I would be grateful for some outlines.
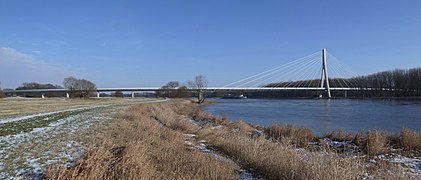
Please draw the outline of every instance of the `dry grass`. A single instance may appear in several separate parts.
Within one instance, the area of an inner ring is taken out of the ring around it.
[[[419,152],[421,152],[421,133],[418,132],[414,130],[404,128],[404,129],[401,130],[398,137],[399,137],[399,143],[400,147],[406,150],[415,150]]]
[[[342,130],[333,131],[323,136],[323,138],[329,138],[336,141],[347,141],[355,143],[359,148],[364,149],[364,153],[372,156],[386,152],[391,149],[398,148],[403,149],[402,154],[408,154],[408,152],[416,156],[421,156],[421,133],[415,130],[404,128],[398,133],[391,134],[381,131],[371,131],[365,132],[361,131],[355,134],[350,133],[346,133]]]
[[[351,141],[355,139],[354,135],[351,133],[344,133],[346,132],[342,129],[338,129],[340,130],[332,131],[324,136],[326,137],[336,141]]]
[[[242,122],[234,123],[225,118],[212,116],[199,110],[196,104],[183,101],[172,102],[134,107],[112,123],[102,132],[90,139],[93,148],[77,166],[68,169],[64,168],[57,170],[53,168],[49,171],[48,178],[53,179],[238,179],[238,164],[243,168],[252,169],[254,173],[265,179],[361,179],[369,177],[376,179],[405,179],[402,169],[392,165],[387,165],[383,163],[367,166],[363,159],[347,157],[334,153],[327,153],[323,151],[310,152],[304,149],[297,149],[287,142],[268,139],[264,136],[251,136],[250,133],[256,131],[254,127]],[[266,134],[273,139],[287,138],[295,144],[303,144],[314,136],[307,128],[299,128],[291,126],[273,125]],[[227,160],[220,160],[211,155],[187,148],[184,141],[183,133],[194,133],[200,138],[205,140],[226,156]],[[385,147],[384,139],[385,135],[381,132],[370,132],[367,136],[367,147],[370,153],[380,152],[372,147]],[[200,128],[191,123],[191,118],[206,124]],[[233,159],[237,164],[231,163]]]
[[[148,99],[138,98],[133,99],[127,98],[103,98],[97,99],[93,98],[87,99],[76,99],[54,98],[48,98],[44,99],[34,98],[5,98],[0,100],[0,118],[17,116],[29,114],[39,113],[69,109],[85,107],[102,105],[115,104],[129,103],[142,102]]]
[[[358,146],[362,147],[366,141],[366,137],[364,133],[361,131],[357,133],[356,133],[353,140],[352,141]]]
[[[285,144],[293,144],[297,146],[298,147],[306,147],[308,146],[310,141],[314,140],[314,136],[311,129],[307,128],[299,127],[292,125],[277,124],[273,124],[273,125],[265,129],[265,133],[267,137],[275,141],[281,142]]]
[[[184,108],[197,120],[209,123],[196,133],[202,138],[208,141],[215,147],[237,162],[244,168],[254,169],[257,174],[267,179],[358,179],[366,177],[368,174],[375,178],[384,179],[399,179],[406,178],[402,169],[394,165],[388,164],[386,167],[382,161],[367,168],[364,159],[356,159],[349,157],[344,157],[337,153],[310,152],[304,149],[298,150],[295,148],[297,143],[305,146],[313,139],[313,135],[310,129],[295,127],[291,125],[275,125],[266,130],[266,136],[271,135],[273,138],[278,137],[289,139],[284,142],[270,140],[262,136],[258,137],[250,136],[250,132],[256,131],[254,127],[241,121],[236,123],[231,122],[227,119],[222,117],[216,117],[204,112],[198,111],[194,107],[190,107]],[[336,136],[352,141],[355,137],[349,134],[343,135],[343,131]],[[176,111],[180,111],[181,106],[176,106]]]
[[[167,128],[163,123],[182,131],[187,130],[189,125],[184,124],[180,125],[176,125],[175,121],[181,117],[172,116],[174,112],[165,113],[163,107],[167,105],[157,104],[155,105],[145,105],[133,108],[105,129],[104,132],[97,135],[89,141],[94,142],[102,142],[93,144],[94,147],[84,160],[83,160],[76,166],[68,169],[64,168],[58,170],[51,169],[48,174],[48,179],[159,179],[237,179],[236,166],[233,164],[219,160],[209,154],[204,154],[198,151],[188,149],[184,144],[184,140],[183,133]]]
[[[365,142],[364,148],[365,152],[370,156],[379,155],[377,154],[383,153],[386,149],[388,145],[388,136],[386,132],[378,131],[368,131],[367,135],[366,144]]]
[[[242,136],[237,133],[221,130],[216,131],[211,129],[201,132],[201,135],[207,137],[213,145],[220,149],[225,153],[239,162],[244,167],[255,169],[257,173],[268,179],[355,179],[363,175],[362,167],[359,163],[352,160],[351,159],[341,158],[335,155],[329,156],[325,156],[321,154],[306,152],[299,152],[285,145],[273,143],[273,142],[264,138],[257,138],[253,139],[248,137]]]

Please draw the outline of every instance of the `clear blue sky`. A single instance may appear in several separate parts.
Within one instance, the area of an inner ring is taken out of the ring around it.
[[[211,86],[223,85],[283,64],[325,48],[357,73],[362,75],[390,69],[421,67],[421,0],[376,0],[340,1],[336,0],[280,1],[248,1],[244,0],[232,1],[199,1],[195,0],[165,1],[91,1],[80,0],[62,1],[44,1],[2,0],[0,4],[0,79],[3,88],[15,88],[23,82],[34,82],[61,84],[63,78],[72,75],[78,78],[86,78],[96,83],[98,87],[121,87],[160,86],[171,80],[186,82],[198,74],[206,75]]]

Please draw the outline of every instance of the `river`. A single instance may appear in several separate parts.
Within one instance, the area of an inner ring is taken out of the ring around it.
[[[215,115],[219,115],[226,116],[234,121],[242,120],[249,123],[266,126],[276,123],[291,124],[303,127],[310,127],[316,135],[321,135],[332,130],[338,129],[342,129],[346,132],[354,132],[370,130],[384,130],[390,132],[397,132],[404,127],[421,131],[421,100],[405,100],[383,99],[379,100],[355,99],[279,99],[275,100],[265,99],[209,99],[220,103],[215,105],[203,107],[204,110]]]

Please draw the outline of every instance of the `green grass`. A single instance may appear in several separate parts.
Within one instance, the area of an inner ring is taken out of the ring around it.
[[[92,110],[93,109],[83,109],[85,110],[81,110],[66,112],[62,112],[54,114],[44,116],[36,117],[20,121],[1,124],[0,125],[0,136],[5,136],[19,133],[24,132],[29,132],[36,128],[47,127],[50,123],[76,115],[85,112]]]

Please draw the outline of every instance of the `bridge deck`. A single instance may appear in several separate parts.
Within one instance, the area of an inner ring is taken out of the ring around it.
[[[302,91],[322,91],[326,88],[316,87],[273,87],[275,88],[267,87],[251,87],[247,88],[241,87],[243,88],[229,87],[208,87],[205,91],[284,91],[288,90],[295,91],[293,90]],[[101,92],[124,91],[136,92],[137,91],[175,91],[179,89],[164,89],[157,87],[137,87],[135,88],[98,88],[94,91]],[[69,92],[69,89],[33,89],[31,90],[4,90],[5,93],[22,93],[39,92],[43,93],[50,92]],[[347,91],[372,90],[393,91],[393,89],[383,88],[353,88],[331,87],[330,90],[337,91]],[[189,91],[195,91],[198,89],[186,89]]]

